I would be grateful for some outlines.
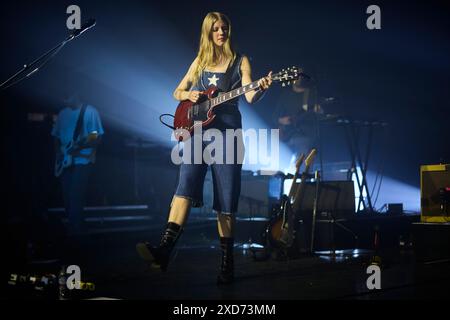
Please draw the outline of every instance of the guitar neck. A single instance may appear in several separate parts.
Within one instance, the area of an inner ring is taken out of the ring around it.
[[[255,81],[249,84],[220,95],[210,100],[210,107],[213,107],[221,104],[240,96],[248,92],[250,92],[259,89],[258,81]]]
[[[305,166],[304,170],[301,175],[301,181],[299,185],[297,187],[293,195],[292,199],[294,203],[296,208],[298,207],[298,200],[300,195],[303,191],[303,188],[305,184],[305,180],[306,180],[309,174],[310,168],[311,166],[316,153],[316,149],[313,149],[310,153],[305,161]],[[295,179],[294,182],[295,184]]]
[[[296,186],[296,182],[299,177],[299,173],[300,172],[296,171],[294,176],[293,179],[293,180],[288,197],[292,200],[295,194],[297,189]]]
[[[217,97],[210,99],[208,105],[211,108],[236,98],[248,92],[260,89],[260,85],[258,83],[259,80],[246,85],[228,92],[221,94]],[[271,81],[280,83],[284,86],[299,79],[301,76],[308,77],[300,72],[298,68],[294,66],[295,67],[285,69],[275,74],[271,74]]]

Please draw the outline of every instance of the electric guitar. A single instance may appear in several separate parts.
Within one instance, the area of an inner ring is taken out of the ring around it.
[[[303,195],[305,182],[307,179],[311,177],[310,170],[311,167],[314,161],[317,154],[317,150],[316,149],[312,149],[309,154],[305,160],[305,167],[303,172],[301,176],[301,181],[298,185],[293,196],[292,203],[292,207],[295,213],[296,212],[300,209],[300,207]]]
[[[306,158],[302,153],[296,164],[296,170],[291,188],[288,196],[284,195],[281,202],[279,213],[271,223],[270,230],[270,239],[273,246],[277,248],[289,248],[294,244],[295,238],[295,214],[298,210],[305,182],[309,175],[310,168],[314,160],[317,153],[317,149],[312,149]],[[304,161],[305,167],[300,175],[300,166]],[[301,181],[298,185],[296,181],[300,177]]]
[[[187,130],[190,136],[194,130],[195,126],[199,125],[203,127],[208,125],[214,120],[216,116],[214,112],[220,105],[244,94],[259,89],[258,81],[255,81],[249,84],[225,93],[219,92],[219,89],[215,86],[211,86],[201,94],[199,101],[195,103],[189,100],[182,101],[177,107],[174,118],[174,131],[176,139],[180,141],[186,140],[190,138],[185,134]],[[275,74],[271,74],[271,78],[274,83],[280,83],[285,86],[299,79],[303,75],[296,66],[285,69]]]
[[[306,156],[302,153],[299,157],[296,162],[296,169],[295,173],[293,177],[293,181],[288,195],[283,195],[281,199],[280,205],[277,213],[274,218],[270,223],[270,236],[271,244],[276,247],[280,247],[282,245],[287,246],[291,242],[288,238],[288,220],[292,213],[291,202],[296,190],[296,185],[295,181],[299,178],[300,168]]]
[[[54,173],[56,177],[60,176],[66,168],[70,167],[73,163],[73,157],[79,147],[79,143],[77,143],[72,140],[66,144],[60,146],[60,150],[56,154]],[[86,139],[84,143],[89,143],[93,141],[98,138],[98,134],[95,130],[94,132],[90,133]]]

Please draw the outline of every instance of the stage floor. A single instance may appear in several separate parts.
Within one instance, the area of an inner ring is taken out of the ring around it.
[[[66,262],[80,266],[82,281],[95,283],[96,291],[88,292],[79,297],[85,298],[106,297],[116,299],[187,300],[223,299],[230,300],[255,300],[342,299],[436,299],[449,298],[448,289],[450,283],[449,260],[426,262],[417,262],[412,247],[385,248],[379,252],[381,259],[381,290],[368,290],[366,283],[368,278],[367,269],[374,254],[373,250],[366,249],[337,251],[335,255],[317,253],[311,256],[302,256],[294,259],[282,260],[271,259],[260,261],[255,260],[253,251],[241,242],[236,243],[235,254],[235,281],[232,285],[217,287],[216,281],[220,260],[220,252],[217,239],[212,237],[216,224],[210,221],[205,223],[188,225],[174,253],[174,258],[167,272],[163,273],[148,268],[135,252],[135,245],[138,241],[146,239],[157,242],[161,229],[157,227],[135,232],[97,233],[84,236],[71,259]],[[33,261],[28,266],[29,270],[44,271],[47,265],[41,261]],[[55,268],[56,262],[46,268]],[[16,296],[21,294],[16,290]]]

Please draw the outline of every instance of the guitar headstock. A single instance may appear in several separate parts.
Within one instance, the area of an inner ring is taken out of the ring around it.
[[[297,159],[295,166],[296,166],[296,171],[298,172],[303,161],[304,161],[305,157],[306,156],[302,153]]]
[[[312,149],[305,160],[305,165],[308,169],[309,167],[312,163],[313,162],[315,157],[317,153],[317,150],[316,149]]]
[[[284,69],[283,69],[279,72],[275,74],[272,74],[272,81],[281,83],[283,87],[292,83],[293,83],[299,79],[301,75],[301,72],[299,68],[295,66],[294,66]]]

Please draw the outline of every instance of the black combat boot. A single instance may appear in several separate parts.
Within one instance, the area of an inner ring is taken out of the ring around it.
[[[162,270],[162,271],[166,271],[170,258],[171,252],[180,236],[182,232],[182,227],[175,223],[169,222],[165,231],[162,236],[160,244],[158,247],[153,247],[147,242],[141,242],[136,245],[137,253],[154,268],[158,268]]]
[[[220,273],[217,278],[217,284],[219,285],[232,283],[234,279],[234,259],[233,252],[234,242],[234,238],[228,238],[220,237],[220,244],[222,252],[222,259]]]

